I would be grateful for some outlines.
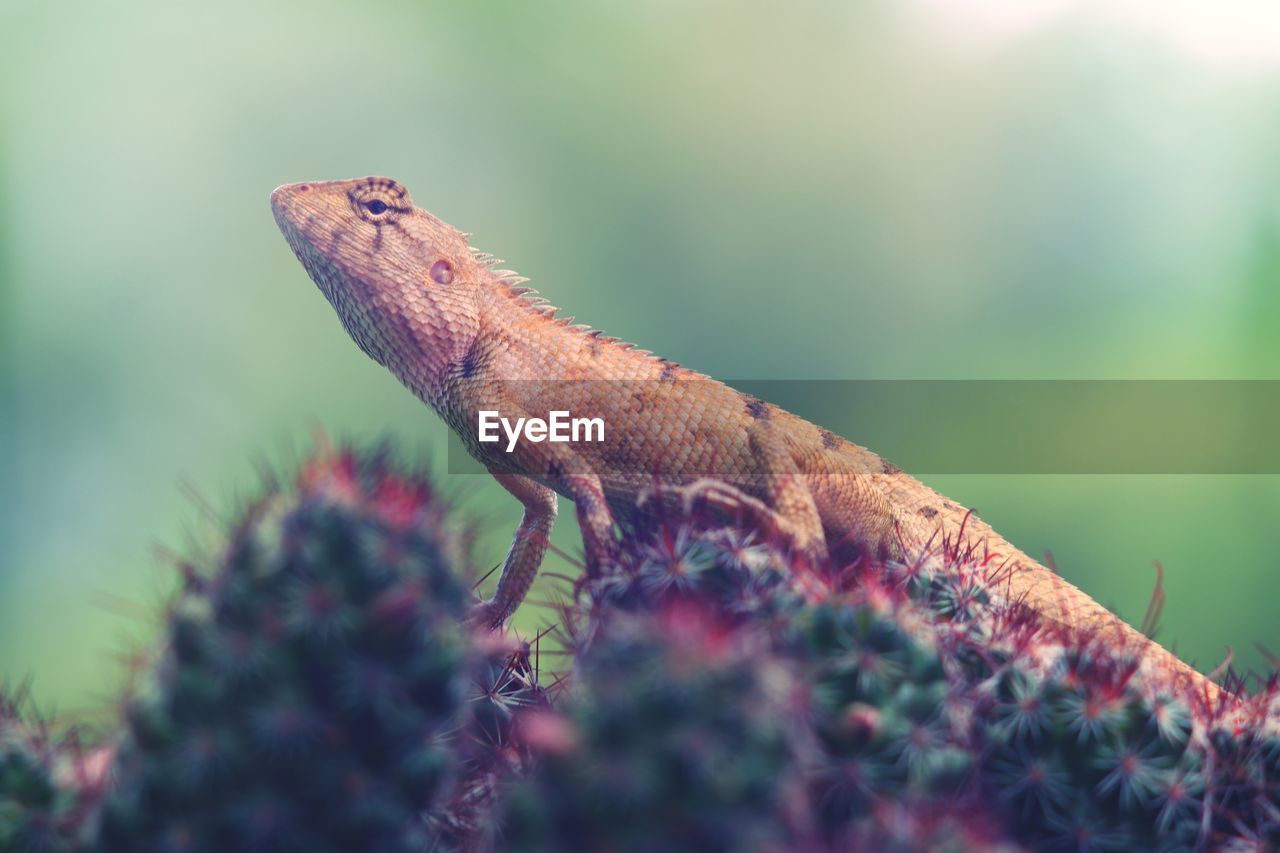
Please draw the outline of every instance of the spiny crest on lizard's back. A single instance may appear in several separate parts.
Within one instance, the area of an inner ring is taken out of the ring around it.
[[[502,288],[501,293],[534,315],[567,330],[593,338],[596,342],[621,350],[629,351],[632,355],[651,359],[674,368],[679,367],[677,363],[653,355],[652,351],[640,348],[634,344],[609,335],[587,324],[575,324],[573,316],[563,317],[557,316],[560,309],[553,305],[534,288],[524,285],[530,280],[510,269],[492,269],[506,261],[470,246],[473,258],[488,269]]]

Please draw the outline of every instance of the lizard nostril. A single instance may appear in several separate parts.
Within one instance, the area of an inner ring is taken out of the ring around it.
[[[305,184],[299,184],[296,188],[298,192],[305,192],[309,191],[310,187],[309,185],[304,183]]]

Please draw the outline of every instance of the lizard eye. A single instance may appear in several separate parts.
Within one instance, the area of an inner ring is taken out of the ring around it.
[[[434,262],[431,266],[429,272],[430,277],[437,283],[446,285],[451,283],[453,280],[454,273],[452,264],[447,260],[441,259]]]
[[[400,214],[408,214],[412,209],[412,204],[405,190],[394,181],[384,178],[371,177],[355,182],[347,194],[349,202],[354,213],[363,220],[377,225]]]

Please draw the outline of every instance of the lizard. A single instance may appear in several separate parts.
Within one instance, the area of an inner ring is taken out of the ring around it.
[[[656,474],[689,501],[747,511],[800,554],[814,560],[837,554],[901,559],[947,538],[1003,562],[1006,589],[1041,619],[1076,636],[1101,636],[1141,652],[1141,667],[1212,699],[1220,695],[1218,685],[1051,570],[1013,546],[970,510],[941,495],[871,451],[764,401],[566,318],[494,257],[471,247],[470,236],[415,205],[405,187],[387,177],[285,184],[270,194],[274,218],[292,250],[331,304],[351,339],[440,416],[524,509],[492,598],[477,605],[477,619],[497,630],[515,612],[533,583],[549,543],[560,494],[573,501],[582,534],[586,575],[598,575],[619,559],[615,520],[628,518],[650,496]],[[584,409],[604,414],[606,441],[567,443],[525,441],[512,448],[477,441],[477,412],[486,407],[520,416]]]

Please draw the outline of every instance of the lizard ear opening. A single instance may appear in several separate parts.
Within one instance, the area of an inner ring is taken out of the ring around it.
[[[454,269],[452,264],[446,259],[438,259],[430,267],[429,274],[432,280],[439,284],[446,285],[452,283],[454,276]]]

